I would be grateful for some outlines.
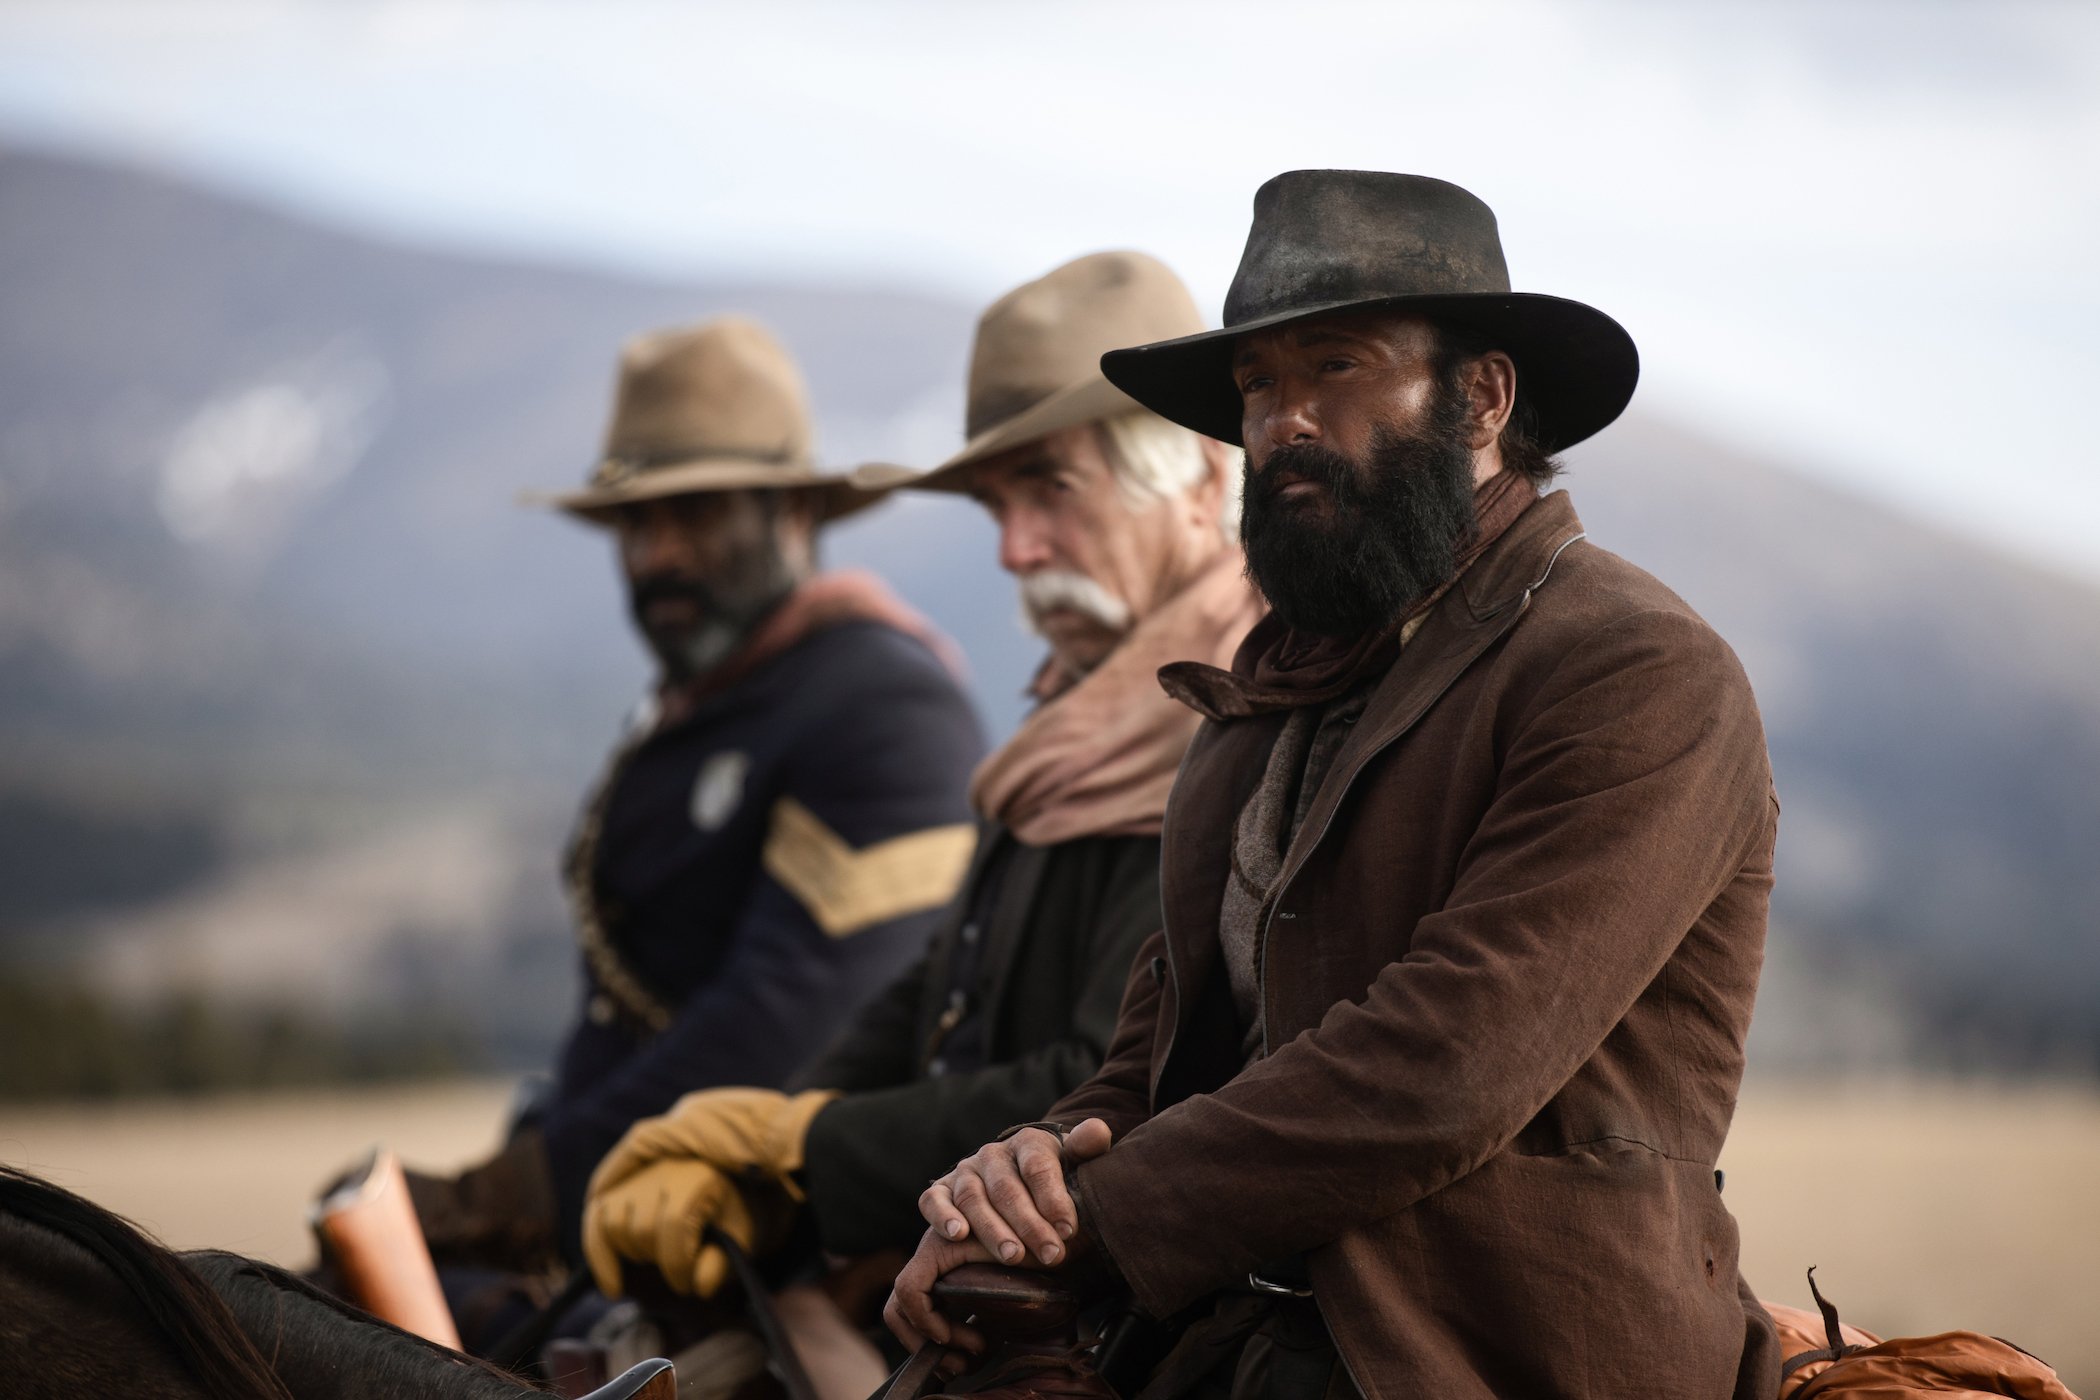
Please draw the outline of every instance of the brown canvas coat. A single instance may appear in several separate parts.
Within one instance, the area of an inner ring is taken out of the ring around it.
[[[1777,815],[1762,727],[1749,685],[1732,651],[1685,603],[1643,572],[1588,542],[1564,492],[1532,505],[1437,605],[1375,692],[1289,849],[1261,944],[1268,1054],[1244,1069],[1216,931],[1234,822],[1284,716],[1205,722],[1188,754],[1166,813],[1162,880],[1165,928],[1142,948],[1104,1068],[1054,1109],[1057,1121],[1106,1118],[1116,1144],[1076,1174],[1081,1214],[1148,1311],[1163,1317],[1302,1250],[1320,1308],[1356,1386],[1368,1397],[1770,1397],[1778,1381],[1769,1321],[1738,1281],[1736,1229],[1713,1175],[1734,1106],[1762,953]]]

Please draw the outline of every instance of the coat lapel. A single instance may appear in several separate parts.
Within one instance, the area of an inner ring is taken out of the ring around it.
[[[1014,963],[1029,925],[1029,917],[1050,864],[1050,848],[1024,844],[1002,830],[1002,836],[1014,846],[989,905],[983,913],[979,936],[987,941],[979,985],[987,989],[983,1012],[988,1024],[999,1025]]]
[[[1214,950],[1209,940],[1176,940],[1176,928],[1203,927],[1216,916],[1231,866],[1233,825],[1259,779],[1287,715],[1286,711],[1227,722],[1206,720],[1188,750],[1174,786],[1162,828],[1162,904],[1176,916],[1168,920],[1170,950],[1180,956],[1175,970],[1200,976],[1208,969],[1203,962]]]
[[[1544,583],[1561,551],[1585,535],[1565,492],[1554,492],[1527,510],[1431,611],[1420,630],[1375,690],[1363,715],[1336,758],[1287,853],[1276,890],[1285,889],[1325,834],[1349,787],[1371,759],[1409,732],[1472,664],[1516,625],[1529,607],[1533,590]]]
[[[1002,826],[988,820],[980,820],[978,840],[957,895],[928,944],[923,985],[927,990],[920,999],[917,1043],[922,1046],[932,1042],[945,1007],[959,930],[972,914],[979,901],[977,893],[1001,847],[1012,839]]]
[[[1154,1062],[1152,1087],[1155,1108],[1185,1095],[1170,1089],[1165,1080],[1177,1043],[1206,1041],[1207,1037],[1189,1032],[1192,1018],[1215,1018],[1213,983],[1223,983],[1215,934],[1222,896],[1230,870],[1233,824],[1262,772],[1286,716],[1278,713],[1227,722],[1205,720],[1186,754],[1170,796],[1162,832],[1161,894],[1176,1022],[1166,1051]],[[1200,1072],[1192,1077],[1197,1089],[1211,1087]]]

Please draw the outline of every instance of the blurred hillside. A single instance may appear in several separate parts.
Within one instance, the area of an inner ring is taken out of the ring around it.
[[[774,323],[809,371],[829,458],[934,461],[955,443],[971,308],[879,287],[658,285],[588,271],[483,261],[359,239],[154,177],[70,160],[0,152],[0,990],[39,1010],[0,1017],[77,1085],[129,1083],[119,1068],[82,1071],[62,1029],[99,1016],[149,1048],[181,1007],[248,1008],[235,1031],[197,1032],[219,1060],[270,1057],[298,1025],[327,1024],[355,1073],[539,1061],[568,1014],[573,982],[553,868],[569,812],[644,675],[602,543],[567,521],[510,504],[519,489],[577,481],[593,456],[619,341],[638,329],[735,309]],[[2086,852],[2100,826],[2100,594],[1638,415],[1573,456],[1569,484],[1595,541],[1652,568],[1696,604],[1740,650],[1764,701],[1785,810],[1774,959],[1755,1041],[1761,1066],[2100,1069],[2100,876]],[[878,568],[965,644],[991,728],[1009,729],[1033,655],[973,507],[910,497],[834,532],[830,559]]]

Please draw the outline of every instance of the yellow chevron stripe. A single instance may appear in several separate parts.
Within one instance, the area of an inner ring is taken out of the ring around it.
[[[930,828],[894,837],[857,851],[806,807],[792,798],[782,798],[774,805],[762,858],[764,870],[805,907],[826,936],[844,938],[879,923],[945,904],[955,895],[975,846],[976,828],[966,823]]]

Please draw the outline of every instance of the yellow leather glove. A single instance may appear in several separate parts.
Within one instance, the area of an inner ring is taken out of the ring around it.
[[[654,1262],[671,1287],[709,1297],[727,1277],[727,1258],[718,1247],[703,1246],[704,1229],[712,1223],[750,1251],[764,1252],[778,1244],[804,1194],[792,1175],[803,1166],[803,1145],[811,1119],[838,1094],[824,1089],[791,1096],[767,1089],[723,1088],[689,1093],[662,1116],[637,1122],[593,1172],[587,1191],[583,1228],[585,1258],[601,1290],[613,1297],[621,1292],[620,1258]]]
[[[671,1158],[648,1164],[602,1191],[594,1181],[582,1221],[585,1259],[600,1290],[613,1298],[623,1293],[621,1259],[653,1263],[672,1289],[706,1298],[718,1291],[730,1272],[727,1256],[718,1246],[703,1243],[707,1226],[714,1226],[751,1253],[772,1249],[786,1232],[795,1205],[761,1181],[748,1194],[715,1166],[690,1158]]]
[[[611,1189],[652,1163],[680,1158],[702,1162],[733,1178],[756,1172],[775,1183],[791,1200],[800,1203],[804,1194],[792,1175],[803,1166],[804,1141],[812,1118],[838,1094],[831,1090],[814,1090],[791,1096],[773,1090],[738,1087],[696,1091],[680,1099],[667,1114],[637,1122],[595,1169],[588,1190],[590,1198]]]

